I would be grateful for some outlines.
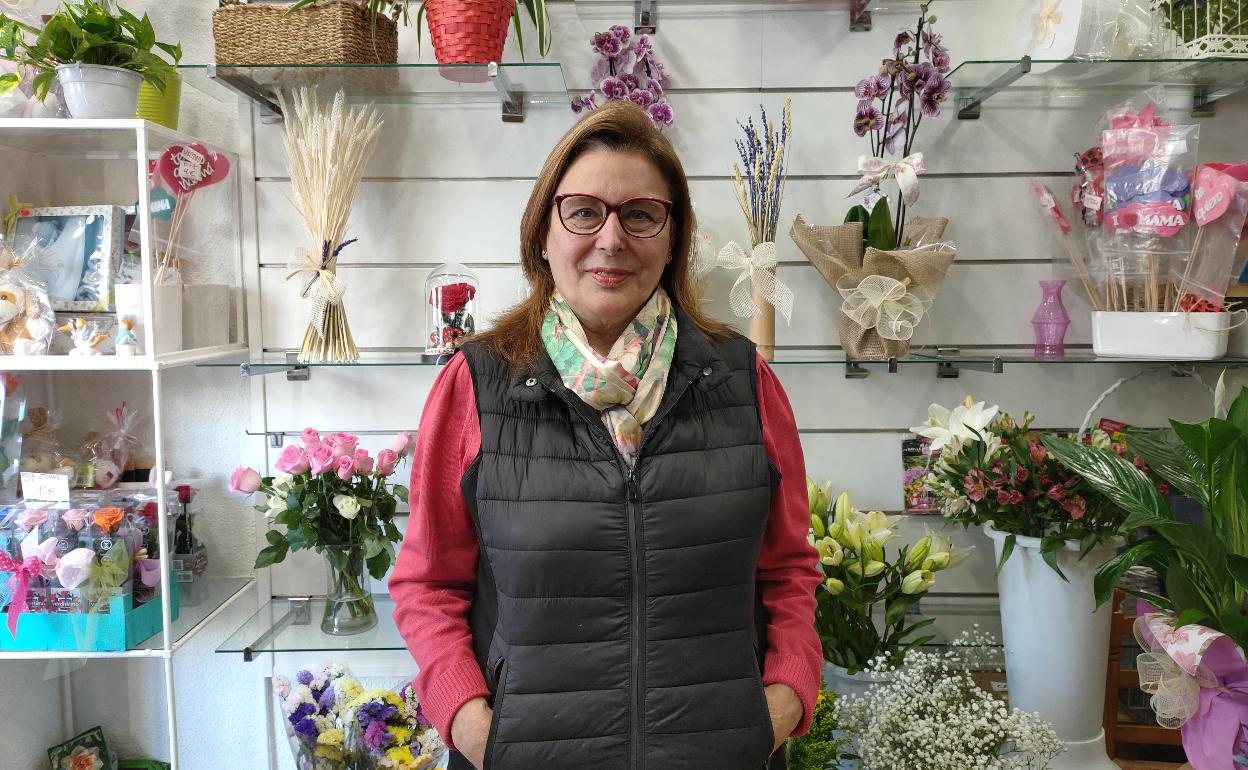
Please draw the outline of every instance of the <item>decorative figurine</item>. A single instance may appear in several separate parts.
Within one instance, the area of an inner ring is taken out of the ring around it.
[[[69,334],[74,347],[70,352],[70,355],[85,356],[96,356],[101,355],[98,345],[107,339],[106,335],[99,333],[99,325],[93,321],[89,322],[82,318],[74,318],[68,323],[58,328],[58,330]]]
[[[118,328],[114,341],[115,356],[139,356],[139,342],[133,330],[134,322],[129,316],[119,319]]]

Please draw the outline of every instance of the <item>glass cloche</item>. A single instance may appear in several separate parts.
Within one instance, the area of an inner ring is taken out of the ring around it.
[[[479,293],[479,280],[473,272],[462,264],[448,263],[440,266],[431,272],[425,282],[425,346],[424,356],[426,360],[436,360],[454,353],[461,339],[475,332]]]

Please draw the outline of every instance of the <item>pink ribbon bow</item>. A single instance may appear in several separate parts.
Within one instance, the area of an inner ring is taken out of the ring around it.
[[[7,614],[7,626],[12,637],[16,640],[16,633],[20,614],[26,608],[31,578],[40,574],[43,564],[38,557],[32,556],[20,561],[4,552],[0,552],[0,572],[12,573],[8,584],[13,590],[13,594]]]

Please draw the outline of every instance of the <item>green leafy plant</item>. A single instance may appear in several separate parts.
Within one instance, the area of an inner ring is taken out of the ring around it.
[[[70,63],[111,66],[136,72],[163,93],[166,81],[177,73],[174,66],[181,59],[181,45],[158,42],[152,25],[146,13],[141,18],[118,6],[115,13],[107,0],[79,0],[65,3],[47,21],[42,29],[35,28],[0,13],[0,57],[19,64],[19,72],[0,75],[0,93],[7,93],[17,88],[27,70],[34,70],[33,86],[36,96],[42,101],[55,81],[57,66]],[[172,58],[172,64],[152,49],[157,49]]]
[[[911,545],[904,545],[889,559],[883,546],[899,537],[893,527],[903,516],[887,516],[881,512],[862,513],[853,508],[848,495],[843,492],[832,506],[827,486],[822,488],[808,480],[808,495],[812,522],[807,539],[817,550],[824,581],[816,590],[816,624],[826,660],[855,674],[880,656],[897,663],[911,648],[931,640],[932,636],[916,637],[916,633],[935,621],[929,618],[907,625],[908,613],[930,589],[936,578],[935,573],[958,566],[969,556],[969,549],[955,549],[946,536],[928,533]]]
[[[1248,0],[1165,0],[1157,10],[1163,26],[1176,32],[1186,44],[1197,39],[1211,34],[1248,35]]]
[[[789,770],[828,770],[841,767],[842,760],[855,758],[847,750],[852,739],[839,732],[836,718],[838,694],[829,692],[821,683],[809,731],[799,737],[787,739],[785,743],[786,763]]]
[[[1225,419],[1212,418],[1196,425],[1172,421],[1169,429],[1128,433],[1129,447],[1143,457],[1153,472],[1202,506],[1204,523],[1179,522],[1152,481],[1141,470],[1117,455],[1067,440],[1045,438],[1045,444],[1058,459],[1128,513],[1124,527],[1135,532],[1128,547],[1098,570],[1095,587],[1098,604],[1109,600],[1120,578],[1134,565],[1143,563],[1157,571],[1165,587],[1166,597],[1133,590],[1129,592],[1176,616],[1176,625],[1197,623],[1224,633],[1248,651],[1248,613],[1244,607],[1248,591],[1248,395],[1242,388]]]

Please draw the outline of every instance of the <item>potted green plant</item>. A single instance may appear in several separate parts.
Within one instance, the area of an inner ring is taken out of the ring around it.
[[[1157,711],[1158,721],[1169,728],[1181,727],[1184,748],[1194,767],[1231,767],[1226,759],[1246,752],[1238,737],[1240,724],[1248,724],[1248,501],[1248,394],[1242,388],[1224,419],[1215,417],[1197,425],[1172,421],[1169,429],[1129,432],[1127,446],[1146,461],[1152,472],[1201,506],[1203,517],[1197,522],[1179,521],[1154,483],[1142,470],[1116,454],[1067,440],[1045,437],[1048,452],[1127,512],[1125,529],[1133,534],[1129,546],[1099,569],[1094,584],[1097,604],[1108,602],[1119,579],[1135,564],[1146,564],[1159,574],[1165,596],[1125,589],[1150,603],[1155,611],[1141,611],[1136,632],[1147,650],[1140,658],[1141,686],[1167,707]]]
[[[55,80],[59,81],[70,113],[74,118],[128,118],[135,116],[140,85],[145,80],[162,92],[169,78],[176,73],[173,65],[153,49],[159,49],[177,61],[181,56],[180,45],[157,42],[153,26],[145,13],[141,18],[118,6],[115,12],[102,0],[79,0],[63,4],[40,30],[0,13],[0,56],[18,64],[18,72],[0,75],[0,90],[7,91],[17,87],[25,70],[34,70],[33,86],[37,97],[43,101]]]

